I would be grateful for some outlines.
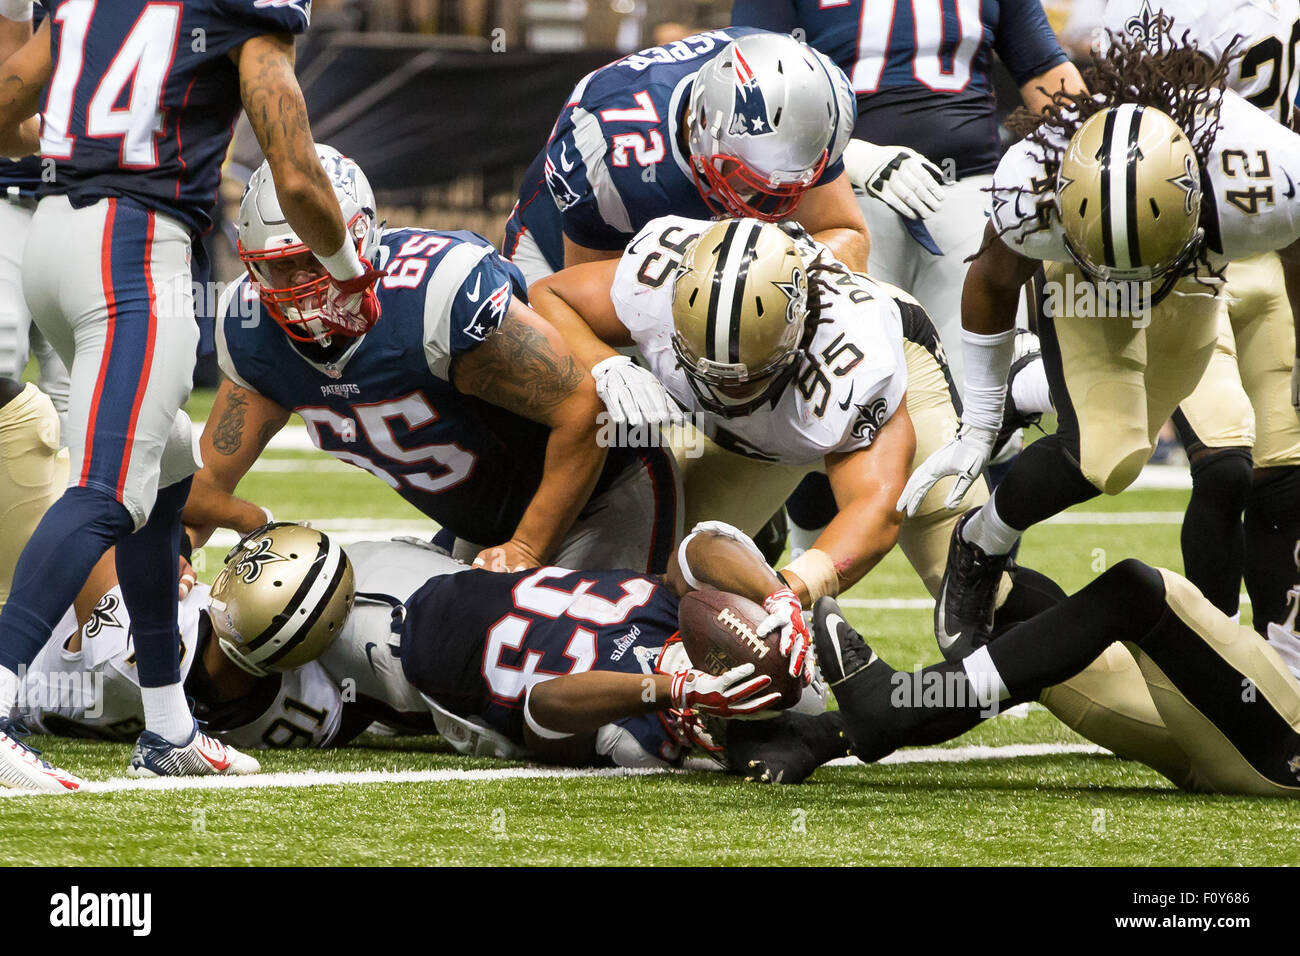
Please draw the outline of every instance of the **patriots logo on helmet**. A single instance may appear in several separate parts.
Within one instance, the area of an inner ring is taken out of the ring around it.
[[[510,301],[510,283],[507,281],[490,293],[464,328],[465,334],[471,338],[481,342],[486,336],[500,325]]]
[[[556,168],[553,160],[548,157],[545,163],[544,173],[547,185],[558,208],[562,212],[574,205],[581,199],[580,195],[570,186]]]
[[[734,66],[736,81],[734,108],[729,130],[730,134],[751,135],[765,134],[773,131],[765,100],[756,76],[738,49],[734,52]]]

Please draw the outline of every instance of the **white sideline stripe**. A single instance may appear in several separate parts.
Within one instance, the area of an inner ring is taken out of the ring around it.
[[[77,793],[113,793],[134,791],[241,790],[346,785],[471,782],[516,779],[554,779],[596,777],[626,777],[680,772],[655,769],[587,769],[523,767],[461,770],[323,772],[319,771],[285,772],[252,775],[138,779],[120,778],[85,783]],[[1088,744],[1029,744],[997,746],[968,746],[952,748],[922,748],[897,752],[878,762],[885,764],[946,763],[1039,756],[1110,753],[1102,748]],[[65,796],[69,794],[0,788],[0,798]],[[841,758],[829,762],[826,766],[853,766],[859,763],[855,758]],[[691,761],[692,769],[706,769],[713,766],[706,761]]]

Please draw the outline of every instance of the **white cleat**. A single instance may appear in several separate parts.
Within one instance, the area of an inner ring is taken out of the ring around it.
[[[128,767],[129,775],[139,777],[225,775],[240,775],[256,773],[261,769],[257,760],[202,733],[196,724],[190,739],[185,745],[175,745],[159,735],[146,730],[139,737]]]
[[[0,724],[0,787],[58,793],[75,792],[83,785],[83,781],[40,758],[39,752],[28,746],[19,739],[19,733],[8,719],[1,719]]]

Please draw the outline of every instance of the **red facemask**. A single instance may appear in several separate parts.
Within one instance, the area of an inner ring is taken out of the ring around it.
[[[330,275],[303,242],[265,249],[249,250],[237,241],[238,253],[256,287],[261,301],[272,317],[291,339],[302,342],[315,342],[323,335],[359,336],[367,330],[341,326],[328,320],[321,312],[321,305],[330,283]],[[348,223],[349,232],[362,213]]]
[[[824,150],[820,160],[804,181],[773,186],[764,177],[736,157],[724,154],[691,157],[691,171],[697,188],[707,204],[719,215],[756,218],[770,223],[789,218],[810,186],[820,178],[828,159],[828,151]]]

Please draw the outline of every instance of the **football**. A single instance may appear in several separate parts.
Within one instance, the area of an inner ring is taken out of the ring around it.
[[[771,678],[770,688],[782,696],[775,709],[789,708],[799,702],[802,692],[801,682],[789,674],[787,661],[779,652],[780,632],[774,632],[760,639],[756,629],[767,615],[762,606],[742,596],[717,590],[692,591],[682,598],[679,607],[679,623],[683,644],[694,667],[715,675],[746,663],[754,663],[756,676],[766,675]]]

